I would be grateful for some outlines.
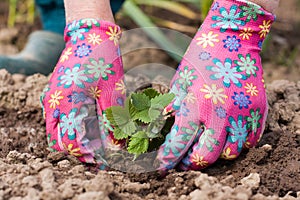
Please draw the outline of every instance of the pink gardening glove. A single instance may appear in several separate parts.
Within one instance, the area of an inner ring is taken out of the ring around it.
[[[268,108],[264,84],[260,53],[263,41],[269,32],[271,24],[274,20],[274,16],[257,5],[233,0],[215,0],[208,15],[190,45],[179,67],[171,85],[171,92],[177,96],[171,106],[175,113],[175,123],[165,142],[161,147],[157,157],[160,164],[160,170],[165,170],[173,168],[177,165],[184,170],[197,170],[202,169],[212,164],[220,157],[227,159],[234,159],[240,154],[243,148],[253,147],[259,140],[263,132]]]
[[[124,97],[123,84],[123,70],[118,43],[121,36],[121,32],[119,27],[113,23],[91,19],[83,19],[70,23],[65,30],[65,35],[66,47],[50,79],[49,84],[41,98],[45,113],[47,135],[49,143],[49,148],[54,151],[64,151],[79,158],[80,161],[87,163],[95,163],[99,164],[101,169],[105,169],[105,162],[102,156],[106,147],[114,148],[119,146],[118,141],[115,141],[111,132],[113,130],[103,111],[108,107],[115,105],[122,105]]]

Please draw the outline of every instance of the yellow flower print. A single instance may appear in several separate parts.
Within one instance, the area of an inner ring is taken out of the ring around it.
[[[253,83],[246,83],[245,90],[246,88],[246,93],[250,93],[251,96],[257,96],[259,91],[257,90],[257,86],[253,85]]]
[[[114,42],[115,46],[117,46],[119,42],[119,40],[121,36],[121,32],[118,28],[117,26],[113,27],[115,28],[109,27],[109,31],[106,32],[107,35],[110,36],[109,39],[110,40]]]
[[[261,141],[263,134],[260,134],[259,138],[257,139],[257,143],[259,143]]]
[[[194,154],[192,155],[192,159],[191,161],[197,165],[203,167],[203,168],[207,166],[208,164],[208,162],[204,160],[204,157],[203,156],[199,156],[199,154]]]
[[[90,95],[95,99],[98,99],[100,96],[100,94],[102,91],[98,89],[98,86],[94,87],[91,87],[89,90]]]
[[[73,149],[74,144],[73,146],[73,144],[69,144],[68,147],[63,143],[63,146],[66,151],[68,151],[68,154],[72,155],[76,157],[79,157],[84,156],[80,153],[78,152],[80,152],[80,148],[78,147],[79,148],[75,148]]]
[[[189,92],[185,98],[188,103],[190,103],[194,104],[196,100],[196,98],[193,92]]]
[[[94,34],[89,34],[87,39],[88,41],[88,43],[90,43],[94,45],[98,44],[99,45],[102,41],[101,37],[100,39],[101,36],[96,34],[97,33],[92,33]]]
[[[253,31],[251,28],[244,28],[244,29],[239,32],[241,32],[239,36],[244,40],[249,40],[252,35]]]
[[[72,53],[72,47],[69,47],[68,49],[64,51],[63,55],[61,56],[60,61],[61,63],[64,62],[69,59],[69,57]]]
[[[266,88],[265,81],[266,80],[262,79],[263,87]]]
[[[207,99],[213,98],[212,99],[213,103],[216,104],[219,102],[221,102],[223,104],[225,103],[223,99],[227,99],[228,97],[227,95],[223,94],[224,90],[223,88],[219,88],[218,90],[216,84],[212,84],[210,88],[208,85],[204,84],[203,87],[205,88],[200,89],[201,92],[208,93],[203,97]]]
[[[50,103],[50,108],[55,109],[56,107],[56,106],[60,105],[60,100],[64,98],[63,96],[60,96],[62,92],[62,91],[55,90],[57,91],[53,92],[55,93],[50,95],[51,99],[47,102]]]
[[[222,158],[226,160],[232,160],[236,158],[238,156],[236,155],[229,155],[231,154],[231,150],[230,147],[227,147],[226,150],[225,150],[221,153],[220,158]]]
[[[214,47],[214,45],[215,47],[214,42],[219,42],[219,39],[217,39],[218,35],[219,34],[214,34],[213,31],[210,31],[208,34],[202,33],[202,37],[197,38],[196,40],[200,42],[197,42],[197,45],[202,45],[203,48],[206,48],[209,44],[209,46]]]
[[[265,21],[267,20],[264,20],[262,25],[261,25],[258,27],[262,30],[258,33],[260,34],[260,38],[265,38],[266,36],[270,31],[271,24],[271,20]]]
[[[251,147],[251,143],[248,141],[247,141],[244,143],[244,147],[248,149],[252,148]],[[246,139],[248,140],[248,138]]]
[[[125,94],[126,92],[126,88],[125,84],[123,80],[120,80],[120,82],[117,82],[116,85],[116,89],[114,90],[119,91],[122,93],[120,94]]]

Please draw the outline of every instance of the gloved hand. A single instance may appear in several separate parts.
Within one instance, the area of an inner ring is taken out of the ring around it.
[[[113,23],[91,19],[83,19],[73,22],[66,26],[65,33],[66,46],[57,64],[41,99],[44,108],[44,112],[46,120],[46,129],[50,147],[52,150],[63,151],[78,157],[80,161],[87,163],[95,163],[99,164],[101,169],[107,167],[102,157],[104,151],[106,147],[117,148],[120,144],[113,137],[111,132],[112,128],[103,111],[108,107],[115,105],[123,105],[124,91],[122,90],[123,68],[119,48],[119,40],[121,36],[121,32],[119,27]]]
[[[172,81],[170,92],[176,94],[176,99],[169,108],[175,110],[175,123],[158,153],[157,159],[160,163],[159,169],[163,171],[179,166],[182,170],[197,170],[202,169],[212,164],[220,157],[227,159],[234,159],[240,154],[243,148],[253,147],[260,139],[263,131],[268,109],[261,63],[260,53],[263,41],[269,32],[271,24],[274,20],[274,16],[255,4],[249,4],[235,0],[216,0],[213,4],[208,15],[190,45]]]

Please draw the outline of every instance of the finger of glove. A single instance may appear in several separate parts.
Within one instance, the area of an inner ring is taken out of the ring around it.
[[[222,117],[217,116],[215,111],[218,106],[216,105],[224,104],[227,96],[221,93],[224,91],[222,81],[216,81],[212,82],[209,77],[210,77],[209,71],[204,69],[210,60],[204,61],[200,59],[195,59],[201,51],[200,47],[194,42],[192,42],[181,64],[182,68],[178,74],[182,73],[181,77],[185,77],[184,74],[190,74],[190,77],[195,77],[190,88],[188,93],[182,97],[180,94],[177,100],[179,103],[175,103],[174,109],[179,104],[181,99],[185,98],[197,102],[193,106],[193,112],[198,113],[198,125],[200,124],[204,131],[200,131],[197,138],[193,143],[187,154],[180,165],[184,169],[199,169],[207,166],[215,162],[218,158],[222,150],[226,140],[227,134],[225,130],[224,132],[226,120]],[[217,99],[213,95],[218,92],[220,93]],[[202,159],[205,164],[200,163]],[[182,91],[177,93],[182,94]]]
[[[245,119],[247,122],[247,127],[249,131],[248,138],[247,136],[246,142],[244,146],[246,148],[251,148],[255,146],[260,140],[263,135],[263,133],[265,129],[266,121],[268,113],[268,104],[267,99],[265,91],[264,94],[261,94],[261,98],[262,100],[265,99],[266,101],[265,103],[261,102],[258,102],[257,109],[250,109],[249,115],[245,117]],[[266,106],[261,106],[264,105]]]
[[[199,110],[195,110],[195,108],[199,108],[195,101],[190,101],[186,98],[189,92],[188,89],[192,83],[184,84],[180,78],[174,81],[172,88],[170,92],[175,94],[175,101],[173,101],[172,106],[175,116],[175,121],[170,133],[166,137],[165,142],[161,146],[158,152],[157,160],[158,160],[160,164],[159,171],[165,171],[174,168],[180,161],[189,149],[195,139],[200,132]],[[179,73],[189,71],[188,67],[186,67],[179,71]],[[194,70],[191,71],[193,75]]]
[[[89,116],[88,123],[94,124],[91,122],[98,121],[98,129],[94,126],[86,127],[86,134],[94,141],[98,140],[99,145],[94,145],[88,148],[93,149],[93,153],[97,161],[107,162],[104,159],[110,155],[106,155],[106,151],[110,149],[119,149],[124,145],[113,137],[113,129],[106,117],[105,110],[109,107],[115,105],[123,105],[125,94],[125,87],[123,79],[123,67],[119,45],[119,37],[121,37],[121,32],[119,26],[106,26],[102,24],[101,28],[107,35],[101,35],[102,40],[101,44],[93,48],[93,52],[90,54],[89,59],[85,59],[83,66],[93,74],[93,79],[98,80],[97,85],[91,85],[88,90],[92,98],[96,100],[97,104],[95,109],[96,111],[93,116],[89,114]],[[118,37],[113,39],[110,38],[108,34],[109,30],[114,30]]]
[[[158,151],[157,159],[159,162],[159,166],[158,171],[165,171],[174,168],[180,161],[184,155],[188,150],[199,132],[199,120],[196,112],[190,112],[187,114],[183,112],[193,111],[195,105],[188,103],[184,103],[179,109],[175,117],[175,122],[172,127],[171,131],[166,137],[165,142],[161,146]]]
[[[205,168],[210,165],[214,163],[219,157],[220,153],[221,153],[227,137],[227,133],[225,129],[225,125],[226,123],[225,119],[221,119],[216,115],[214,113],[215,106],[212,100],[203,98],[199,92],[196,97],[199,99],[203,99],[198,102],[200,113],[199,120],[204,128],[202,132],[198,136],[187,154],[182,160],[182,161],[178,167],[184,170],[199,170]]]
[[[243,140],[239,140],[235,142],[233,142],[234,138],[233,136],[228,137],[227,141],[222,152],[220,157],[223,159],[228,160],[232,160],[238,157],[241,152],[240,150],[242,145],[242,148],[251,148],[253,147],[258,143],[262,136],[267,116],[268,108],[267,103],[266,106],[260,106],[265,104],[264,103],[260,101],[255,101],[257,105],[255,105],[256,109],[250,109],[250,110],[248,115],[243,117],[245,122],[246,122],[246,126],[248,134],[245,141]],[[263,101],[265,95],[261,94],[260,99]],[[242,121],[241,117],[239,115],[239,121]],[[233,131],[232,129],[228,129],[229,131]]]

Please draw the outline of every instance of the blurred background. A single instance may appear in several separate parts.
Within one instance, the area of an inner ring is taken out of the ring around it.
[[[117,24],[121,26],[124,30],[129,30],[140,27],[161,27],[175,30],[192,38],[206,15],[213,0],[127,0],[120,11],[116,16]],[[272,29],[271,34],[265,43],[262,55],[264,64],[266,82],[278,79],[299,80],[300,70],[300,0],[282,0],[277,13],[277,20]],[[32,31],[41,29],[41,25],[39,16],[34,4],[34,0],[1,0],[0,5],[0,55],[10,55],[19,52],[25,45],[29,35]],[[165,64],[169,66],[176,67],[180,59],[173,55],[157,49],[143,49],[128,53],[124,57],[124,64],[127,69],[142,64],[155,62]],[[123,41],[125,48],[135,48],[129,45],[145,45],[142,43],[154,43],[159,46],[169,45],[169,48],[179,47],[183,52],[188,44],[184,41],[179,41],[159,32],[152,31],[151,33],[139,34],[128,37]]]

